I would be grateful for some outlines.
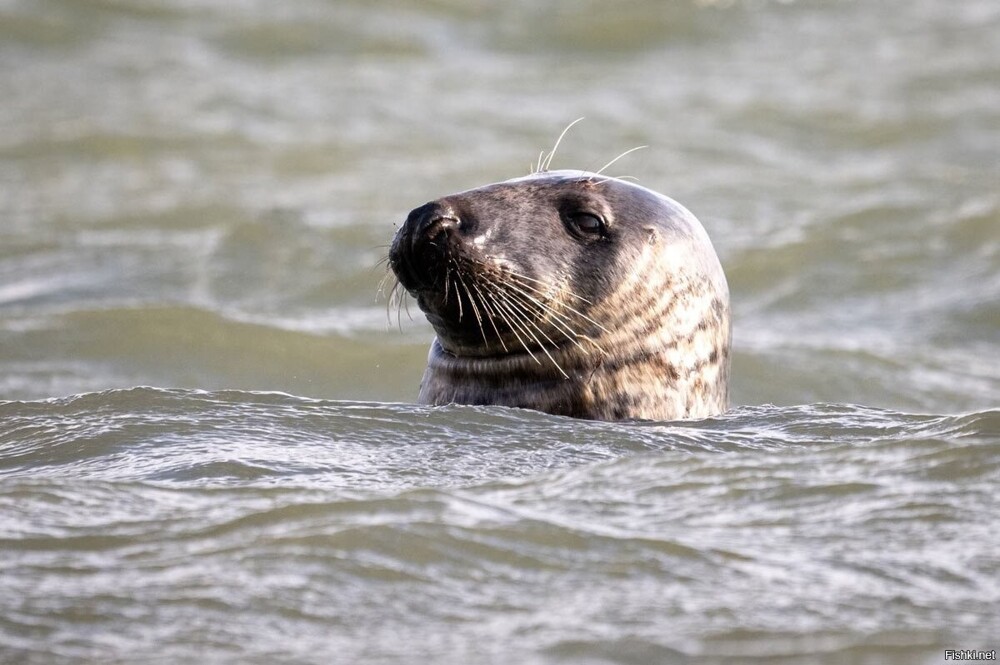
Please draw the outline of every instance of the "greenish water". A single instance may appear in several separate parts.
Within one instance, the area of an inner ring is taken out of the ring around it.
[[[0,11],[0,662],[938,663],[948,648],[1000,648],[1000,111],[1000,6],[992,0],[886,2],[320,2],[109,0],[6,0]],[[414,306],[398,318],[375,298],[388,242],[408,211],[433,197],[522,174],[569,122],[580,116],[552,167],[595,169],[630,147],[648,144],[613,167],[686,205],[707,227],[728,274],[734,307],[734,412],[712,421],[676,424],[587,423],[504,409],[412,406],[432,332]]]

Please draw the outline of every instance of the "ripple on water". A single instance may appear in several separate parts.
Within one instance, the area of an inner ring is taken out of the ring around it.
[[[983,644],[993,633],[1000,575],[995,529],[1000,463],[995,410],[956,416],[915,415],[846,405],[742,408],[708,421],[679,423],[593,423],[504,408],[419,406],[313,400],[275,394],[138,389],[43,401],[0,403],[1,547],[10,555],[0,600],[9,610],[0,632],[9,644],[37,644],[16,635],[34,635],[77,657],[148,653],[152,643],[171,658],[224,657],[238,644],[243,655],[272,653],[274,631],[298,637],[280,653],[312,662],[320,653],[362,657],[372,643],[387,660],[454,651],[476,660],[502,635],[517,636],[526,659],[627,652],[641,658],[673,653],[725,661],[806,657],[819,651],[837,659],[877,653],[884,663],[918,658],[958,639]],[[209,621],[222,631],[193,635],[180,627]],[[413,648],[395,650],[402,634]]]

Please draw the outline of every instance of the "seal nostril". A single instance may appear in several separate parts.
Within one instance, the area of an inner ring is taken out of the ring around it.
[[[448,207],[436,203],[432,203],[414,211],[411,217],[411,221],[414,225],[411,237],[411,245],[414,251],[426,244],[434,244],[442,235],[457,231],[462,227],[461,219]]]
[[[429,220],[422,230],[422,235],[432,238],[443,232],[453,229],[457,229],[461,228],[461,221],[456,217],[449,215],[440,215]]]
[[[461,223],[457,214],[449,207],[436,203],[431,203],[412,211],[409,222],[414,225],[413,236],[432,236],[451,228],[459,228]]]
[[[390,253],[391,265],[405,287],[411,289],[430,288],[439,283],[446,272],[450,253],[455,251],[459,230],[465,231],[462,219],[450,205],[442,202],[431,202],[413,210],[400,230]]]

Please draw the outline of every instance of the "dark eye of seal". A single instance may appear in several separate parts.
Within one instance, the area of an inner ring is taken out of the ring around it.
[[[586,239],[591,238],[600,238],[606,236],[606,224],[600,217],[594,214],[586,212],[574,212],[566,215],[565,223],[570,232],[575,236]]]

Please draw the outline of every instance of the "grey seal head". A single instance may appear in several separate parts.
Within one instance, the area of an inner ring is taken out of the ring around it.
[[[729,295],[726,278],[708,235],[694,215],[672,199],[630,182],[586,172],[560,171],[542,172],[442,197],[414,209],[393,239],[388,262],[403,289],[414,297],[436,332],[417,399],[426,404],[504,405],[596,420],[702,418],[727,409],[731,338]]]

